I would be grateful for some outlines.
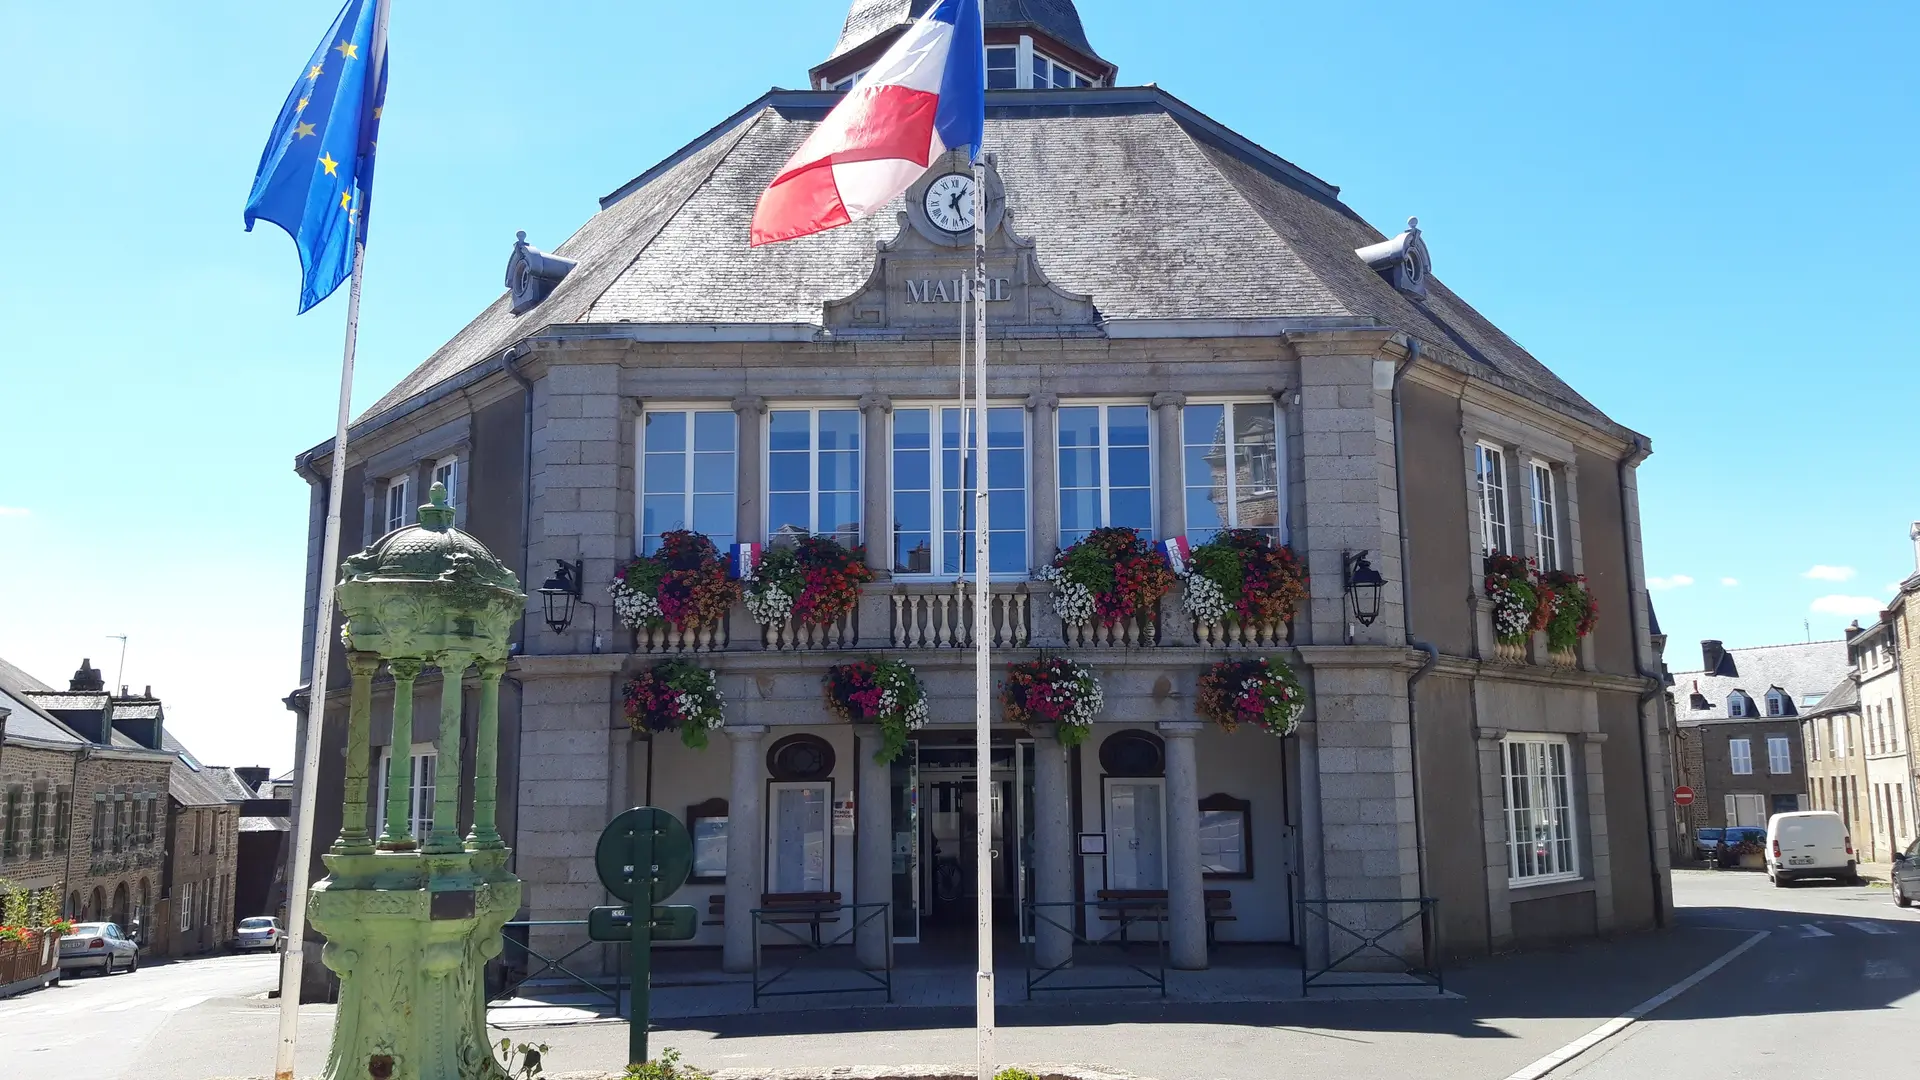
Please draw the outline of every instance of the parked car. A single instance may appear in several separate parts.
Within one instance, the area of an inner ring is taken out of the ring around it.
[[[275,917],[259,916],[242,919],[237,926],[233,947],[236,951],[246,951],[262,949],[272,950],[282,946],[284,936]]]
[[[1694,859],[1703,862],[1714,859],[1722,841],[1724,830],[1718,827],[1703,827],[1695,830],[1694,837]]]
[[[1830,878],[1856,884],[1860,882],[1857,860],[1846,824],[1838,813],[1831,811],[1799,811],[1772,815],[1767,830],[1767,870],[1769,879],[1780,888],[1794,880],[1810,877]]]
[[[1767,840],[1766,829],[1755,826],[1725,827],[1712,856],[1719,867],[1737,867],[1743,854],[1762,854]]]
[[[124,933],[117,924],[110,922],[78,923],[70,933],[62,937],[59,948],[59,966],[63,972],[93,968],[105,975],[111,975],[116,970],[131,972],[137,970],[139,963],[139,945]]]
[[[1891,875],[1893,900],[1901,908],[1909,907],[1920,901],[1920,840],[1916,840],[1905,852],[1895,853]]]

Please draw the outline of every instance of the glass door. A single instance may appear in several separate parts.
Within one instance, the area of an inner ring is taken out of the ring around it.
[[[1160,778],[1108,778],[1107,783],[1107,800],[1109,888],[1124,890],[1156,890],[1166,888],[1163,802],[1164,780]]]
[[[919,789],[919,743],[911,740],[905,749],[891,764],[891,799],[892,813],[891,846],[893,936],[896,942],[917,943],[920,939],[920,828],[918,799]]]

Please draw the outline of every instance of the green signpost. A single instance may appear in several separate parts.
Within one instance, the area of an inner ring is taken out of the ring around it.
[[[629,943],[630,999],[630,1064],[644,1064],[648,1059],[650,952],[652,942],[688,940],[696,935],[698,912],[694,906],[660,904],[685,884],[692,867],[692,843],[684,824],[670,813],[655,807],[635,807],[622,812],[603,830],[595,849],[595,868],[605,888],[626,905],[595,907],[587,915],[590,940]]]

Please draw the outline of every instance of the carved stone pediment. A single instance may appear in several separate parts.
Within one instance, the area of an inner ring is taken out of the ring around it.
[[[970,234],[944,234],[927,220],[922,204],[928,186],[957,167],[944,162],[933,169],[906,194],[910,211],[899,214],[899,231],[893,239],[878,244],[874,269],[867,282],[851,296],[824,303],[823,325],[830,330],[880,330],[953,329],[957,333],[961,299],[970,287],[973,257]],[[986,260],[989,327],[1093,326],[1099,318],[1091,296],[1067,292],[1052,284],[1040,266],[1034,241],[1017,235],[997,178],[989,169]]]

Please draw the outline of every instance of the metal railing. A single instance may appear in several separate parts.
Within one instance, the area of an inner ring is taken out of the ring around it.
[[[1031,999],[1036,990],[1046,991],[1151,989],[1166,997],[1167,937],[1163,929],[1167,922],[1167,904],[1163,901],[1071,901],[1042,903],[1028,902],[1024,910],[1033,930],[1026,943],[1026,996]],[[1109,946],[1118,964],[1097,965],[1104,970],[1129,970],[1142,977],[1136,982],[1074,982],[1056,981],[1054,985],[1043,985],[1068,970],[1090,970],[1074,967],[1082,948]],[[1097,939],[1077,931],[1073,925],[1074,910],[1083,908],[1105,916],[1116,925]],[[1056,934],[1063,935],[1068,939],[1067,959],[1056,965],[1043,965],[1038,958],[1039,938]],[[1126,958],[1130,944],[1152,945],[1157,963],[1151,968]],[[1127,940],[1128,930],[1135,922],[1156,924],[1155,938]],[[1041,909],[1056,910],[1067,922],[1044,913]]]
[[[803,907],[753,908],[753,1004],[757,1009],[761,998],[884,991],[888,1004],[893,1002],[893,956],[891,902],[852,904],[825,904]],[[876,923],[886,945],[886,964],[879,974],[858,965],[834,965],[826,962],[835,948],[850,943],[862,928]],[[771,989],[775,984],[802,969],[814,972],[835,972],[859,978],[826,985],[795,989]],[[764,974],[766,948],[799,946],[797,958],[769,976]],[[830,939],[822,939],[821,928],[826,923],[839,921],[839,912],[850,912],[850,925]],[[779,937],[771,943],[762,942],[762,928],[777,930]]]
[[[1317,982],[1335,975],[1377,975],[1388,970],[1403,977],[1391,980],[1355,981],[1344,977],[1331,984],[1343,988],[1433,986],[1439,994],[1445,992],[1444,973],[1435,944],[1437,898],[1426,897],[1297,900],[1303,942],[1310,936],[1309,916],[1319,919],[1327,929],[1327,964],[1316,969],[1302,962],[1302,997]],[[1421,957],[1417,962],[1384,942],[1417,922]],[[1378,918],[1348,915],[1336,919],[1331,910],[1336,907],[1363,908],[1369,906],[1384,909]],[[1362,957],[1371,962],[1383,957],[1392,962],[1392,968],[1370,967],[1344,970],[1341,965]],[[1411,904],[1414,910],[1385,925],[1373,925],[1386,922]]]
[[[488,994],[488,1003],[514,997],[522,987],[555,971],[563,985],[571,984],[606,1002],[616,1016],[621,1015],[624,980],[618,967],[610,982],[602,983],[570,969],[567,964],[584,950],[605,944],[585,938],[587,923],[583,920],[570,921],[519,921],[506,923],[502,930],[503,949],[500,955],[503,975],[501,988]],[[555,957],[547,956],[531,946],[532,929],[540,927],[577,927],[583,939],[578,945]],[[540,961],[540,968],[516,975],[506,974],[514,967],[508,959],[516,949],[531,969],[531,961]]]

